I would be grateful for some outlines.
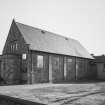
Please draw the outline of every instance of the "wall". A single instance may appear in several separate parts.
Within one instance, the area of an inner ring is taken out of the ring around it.
[[[28,56],[28,50],[29,52],[28,48],[29,50],[29,45],[27,45],[24,39],[21,34],[21,33],[16,25],[17,24],[13,21],[10,28],[6,42],[3,50],[3,56],[9,56],[11,55],[16,56],[20,56],[21,61],[21,65],[19,66],[21,74],[20,72],[21,82],[22,84],[27,83],[27,58],[26,60],[22,60],[22,56],[23,54],[27,54]],[[15,59],[16,58],[11,59],[13,58],[9,58],[7,57],[3,63],[6,63],[6,65],[11,64],[9,65],[14,65],[13,62]],[[4,67],[5,69],[5,64]],[[7,68],[9,68],[8,66]],[[16,59],[17,61],[17,58]]]
[[[24,83],[22,84],[30,83],[28,84],[41,83],[48,83],[46,82],[58,83],[69,82],[79,80],[84,80],[91,78],[94,74],[93,70],[90,70],[89,60],[87,59],[83,59],[74,57],[59,55],[55,54],[51,54],[42,52],[34,51],[29,51],[29,53],[27,55],[27,59],[25,60],[21,60],[21,56],[18,57],[17,55],[4,55],[3,61],[1,65],[3,65],[2,74],[1,74],[3,78],[7,81],[8,84],[13,84],[20,83],[18,84]],[[37,59],[38,56],[43,56],[43,68],[38,68],[37,65],[38,62]],[[26,68],[26,72],[25,70]]]
[[[32,72],[31,70],[32,74],[31,72],[32,76],[32,83],[44,83],[49,81],[49,72],[48,68],[49,70],[48,61],[48,55],[47,55],[43,53],[32,52],[32,63],[31,64],[32,68]],[[37,56],[43,56],[43,68],[38,68],[37,65]]]
[[[91,72],[90,68],[90,64],[88,59],[85,59],[73,57],[60,55],[47,53],[43,52],[35,51],[30,51],[30,52],[28,59],[28,83],[42,83],[49,82],[56,83],[65,82],[69,82],[79,80],[83,80],[90,79],[92,77],[93,73],[94,72]],[[43,56],[43,68],[38,69],[37,66],[37,56],[39,55]]]
[[[63,62],[63,56],[57,56],[59,55],[45,53],[39,52],[30,52],[32,53],[27,55],[29,56],[28,59],[28,83],[42,83],[51,82],[55,83],[62,82],[64,79],[64,74],[63,67],[64,69]],[[37,56],[39,55],[43,56],[43,62],[44,60],[43,64],[43,68],[38,68],[37,65]]]
[[[17,27],[15,22],[13,21],[10,28],[6,42],[3,50],[3,55],[7,54],[5,55],[10,54],[16,54],[20,55],[24,53],[27,53],[28,51],[28,49],[29,45],[27,45],[19,30],[18,27]]]
[[[104,63],[97,63],[97,73],[98,79],[103,80],[105,80],[105,72],[104,67]]]
[[[19,56],[11,55],[4,55],[3,57],[1,67],[2,65],[1,70],[1,75],[5,81],[7,85],[8,84],[19,84],[20,82],[20,73],[21,61]]]

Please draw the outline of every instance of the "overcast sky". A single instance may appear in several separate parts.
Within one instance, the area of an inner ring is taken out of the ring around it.
[[[79,40],[82,45],[90,52],[88,53],[93,53],[96,55],[105,54],[105,29],[104,31],[105,25],[105,0],[0,0],[0,55],[3,49],[10,27],[13,17],[16,21],[36,27],[40,28],[65,36]]]

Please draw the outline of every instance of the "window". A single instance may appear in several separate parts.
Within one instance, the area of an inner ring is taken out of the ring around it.
[[[67,58],[67,62],[71,63],[72,61],[73,60],[69,58],[68,60]]]
[[[26,53],[22,54],[22,59],[25,60],[26,60],[27,55],[25,54]]]
[[[73,63],[73,59],[71,58],[67,58],[67,67],[70,69],[72,67]]]
[[[42,55],[38,55],[37,58],[37,68],[43,68],[43,56]]]
[[[11,52],[13,52],[15,50],[15,46],[13,42],[11,45]]]

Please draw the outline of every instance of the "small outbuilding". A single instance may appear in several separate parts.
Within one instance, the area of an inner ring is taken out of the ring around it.
[[[58,35],[54,33],[50,32],[37,28],[20,23],[13,20],[8,35],[3,51],[3,57],[4,57],[2,62],[3,64],[3,70],[1,70],[1,75],[8,84],[24,84],[28,83],[32,84],[37,83],[45,83],[49,82],[54,83],[71,82],[72,81],[88,79],[92,77],[92,72],[90,68],[90,62],[93,58],[83,46],[76,40],[62,36]]]
[[[97,74],[96,78],[99,80],[105,80],[105,55],[101,55],[99,56],[92,56],[96,59],[93,60],[94,68],[95,70],[96,68],[96,74]]]

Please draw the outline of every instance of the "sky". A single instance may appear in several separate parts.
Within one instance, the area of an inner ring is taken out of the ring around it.
[[[0,0],[0,54],[1,54],[9,31],[12,20],[15,19],[15,21],[29,25],[46,30],[52,32],[59,34],[66,37],[72,38],[77,40],[87,49],[89,53],[92,53],[96,55],[100,55],[105,54],[105,46],[104,48],[105,42],[105,29],[104,31],[105,25],[105,0]]]

